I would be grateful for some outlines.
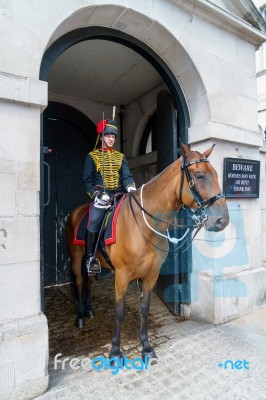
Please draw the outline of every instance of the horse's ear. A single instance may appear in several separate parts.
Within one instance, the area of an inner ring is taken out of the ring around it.
[[[203,156],[206,158],[210,157],[209,156],[212,152],[214,148],[215,144],[213,144],[210,148],[203,153]]]
[[[180,141],[180,147],[182,154],[186,157],[188,157],[191,152],[191,151],[188,146],[187,146]]]

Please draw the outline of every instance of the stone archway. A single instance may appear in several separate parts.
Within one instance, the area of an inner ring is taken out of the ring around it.
[[[98,37],[120,42],[125,44],[141,54],[161,73],[174,98],[176,97],[172,90],[179,96],[184,111],[185,109],[184,122],[185,130],[194,123],[194,112],[196,108],[195,121],[197,125],[203,123],[210,114],[210,110],[206,94],[205,84],[195,64],[196,58],[191,48],[187,51],[181,38],[191,20],[191,14],[181,7],[169,4],[149,6],[139,10],[134,4],[129,4],[127,9],[121,1],[121,4],[92,5],[76,10],[69,9],[69,14],[54,30],[48,43],[41,63],[40,78],[46,80],[45,73],[53,59],[75,43],[89,38]],[[176,81],[174,89],[171,80]],[[153,19],[156,12],[156,21]]]
[[[75,12],[62,22],[60,26],[54,31],[53,38],[50,42],[43,57],[40,70],[40,79],[47,80],[49,71],[53,63],[57,58],[61,54],[70,47],[80,42],[95,39],[109,40],[126,46],[143,56],[159,73],[163,79],[167,88],[172,94],[178,114],[180,127],[179,130],[182,141],[188,142],[188,129],[190,125],[190,119],[188,103],[191,99],[192,103],[201,94],[201,105],[203,101],[204,86],[196,69],[192,61],[177,39],[164,27],[160,23],[153,24],[152,20],[135,11],[125,9],[121,14],[121,7],[113,6],[100,6],[102,13],[100,18],[91,10],[96,8],[92,6]],[[134,35],[121,31],[122,27],[126,28],[127,24],[123,23],[126,14],[132,20],[138,21],[144,32],[149,26],[154,35],[142,36],[138,38]],[[107,9],[112,10],[112,18],[117,13],[119,16],[115,23],[111,24],[111,21],[107,24],[105,19],[108,14]],[[164,49],[162,52],[160,40],[157,44],[155,38],[159,36],[163,38]],[[89,22],[86,26],[75,29],[73,28],[83,25],[87,16]],[[101,25],[112,25],[111,27],[94,26]],[[181,87],[179,80],[184,84]]]
[[[55,28],[47,45],[42,62],[40,77],[45,80],[45,72],[54,58],[56,52],[57,56],[70,46],[89,37],[99,37],[116,41],[124,43],[145,57],[150,53],[148,60],[162,75],[174,99],[178,98],[180,102],[179,107],[183,121],[181,129],[181,135],[184,141],[194,141],[202,140],[206,126],[206,121],[211,119],[211,111],[205,83],[197,66],[200,53],[203,58],[205,53],[208,54],[208,50],[202,47],[200,42],[199,48],[188,41],[190,36],[195,34],[198,22],[192,22],[192,16],[186,7],[165,3],[146,4],[140,8],[133,2],[129,2],[126,8],[122,0],[120,4],[97,4],[84,6],[79,10],[70,7],[64,15],[60,24]],[[130,145],[135,149],[136,145],[135,139]],[[140,127],[135,126],[134,132]],[[189,30],[189,38],[186,31]],[[188,139],[188,127],[190,136]],[[62,41],[63,37],[66,43]]]

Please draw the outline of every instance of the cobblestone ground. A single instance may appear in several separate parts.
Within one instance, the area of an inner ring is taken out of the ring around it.
[[[155,293],[152,295],[149,332],[159,360],[157,364],[149,366],[144,370],[128,369],[124,368],[117,373],[110,369],[94,369],[91,363],[84,363],[88,357],[92,358],[101,355],[107,356],[110,349],[113,326],[114,305],[113,294],[113,278],[95,282],[93,286],[95,315],[94,320],[86,320],[86,326],[83,331],[73,327],[75,307],[68,286],[50,290],[46,295],[46,305],[50,336],[49,390],[38,400],[73,399],[81,400],[126,399],[166,399],[227,400],[266,399],[266,348],[261,350],[219,328],[212,325],[183,320],[171,314]],[[130,286],[127,301],[127,313],[122,333],[123,353],[131,360],[141,355],[138,339],[139,316],[138,311],[140,290],[135,282]],[[63,371],[59,364],[57,371],[54,367],[54,355],[62,352],[63,357],[78,358],[76,370],[71,369],[67,362]],[[232,364],[228,363],[225,370],[224,365],[225,360],[240,361],[237,368],[232,369]],[[82,362],[85,367],[79,368]]]

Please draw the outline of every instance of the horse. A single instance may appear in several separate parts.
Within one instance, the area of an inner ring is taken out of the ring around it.
[[[109,357],[120,360],[123,356],[120,349],[121,339],[121,326],[125,311],[125,299],[129,283],[134,280],[139,279],[142,283],[142,293],[140,305],[140,326],[139,337],[142,347],[142,357],[151,360],[157,358],[156,352],[150,343],[148,332],[148,317],[150,305],[150,296],[159,275],[160,269],[166,259],[169,249],[169,235],[165,234],[176,219],[179,209],[184,208],[190,212],[193,223],[193,228],[205,226],[206,231],[222,231],[229,222],[229,216],[225,198],[220,189],[217,172],[207,159],[213,150],[213,146],[201,154],[196,151],[191,151],[189,147],[181,142],[180,147],[182,156],[136,191],[126,194],[119,211],[116,227],[116,242],[105,247],[115,271],[115,325]],[[73,237],[75,228],[89,204],[85,204],[76,208],[68,217],[66,228],[68,250],[72,264],[78,296],[77,326],[83,326],[83,306],[82,289],[83,281],[86,277],[86,273],[82,275],[82,262],[85,252],[84,246],[73,245]],[[108,264],[102,254],[98,252],[97,256],[103,267],[108,268]],[[91,304],[85,304],[87,315],[92,316]]]

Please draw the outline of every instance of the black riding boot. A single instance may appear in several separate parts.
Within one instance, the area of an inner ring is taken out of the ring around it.
[[[101,272],[100,264],[98,260],[94,257],[94,253],[97,240],[97,233],[87,231],[86,240],[86,257],[85,261],[86,267],[88,273],[97,273]]]

